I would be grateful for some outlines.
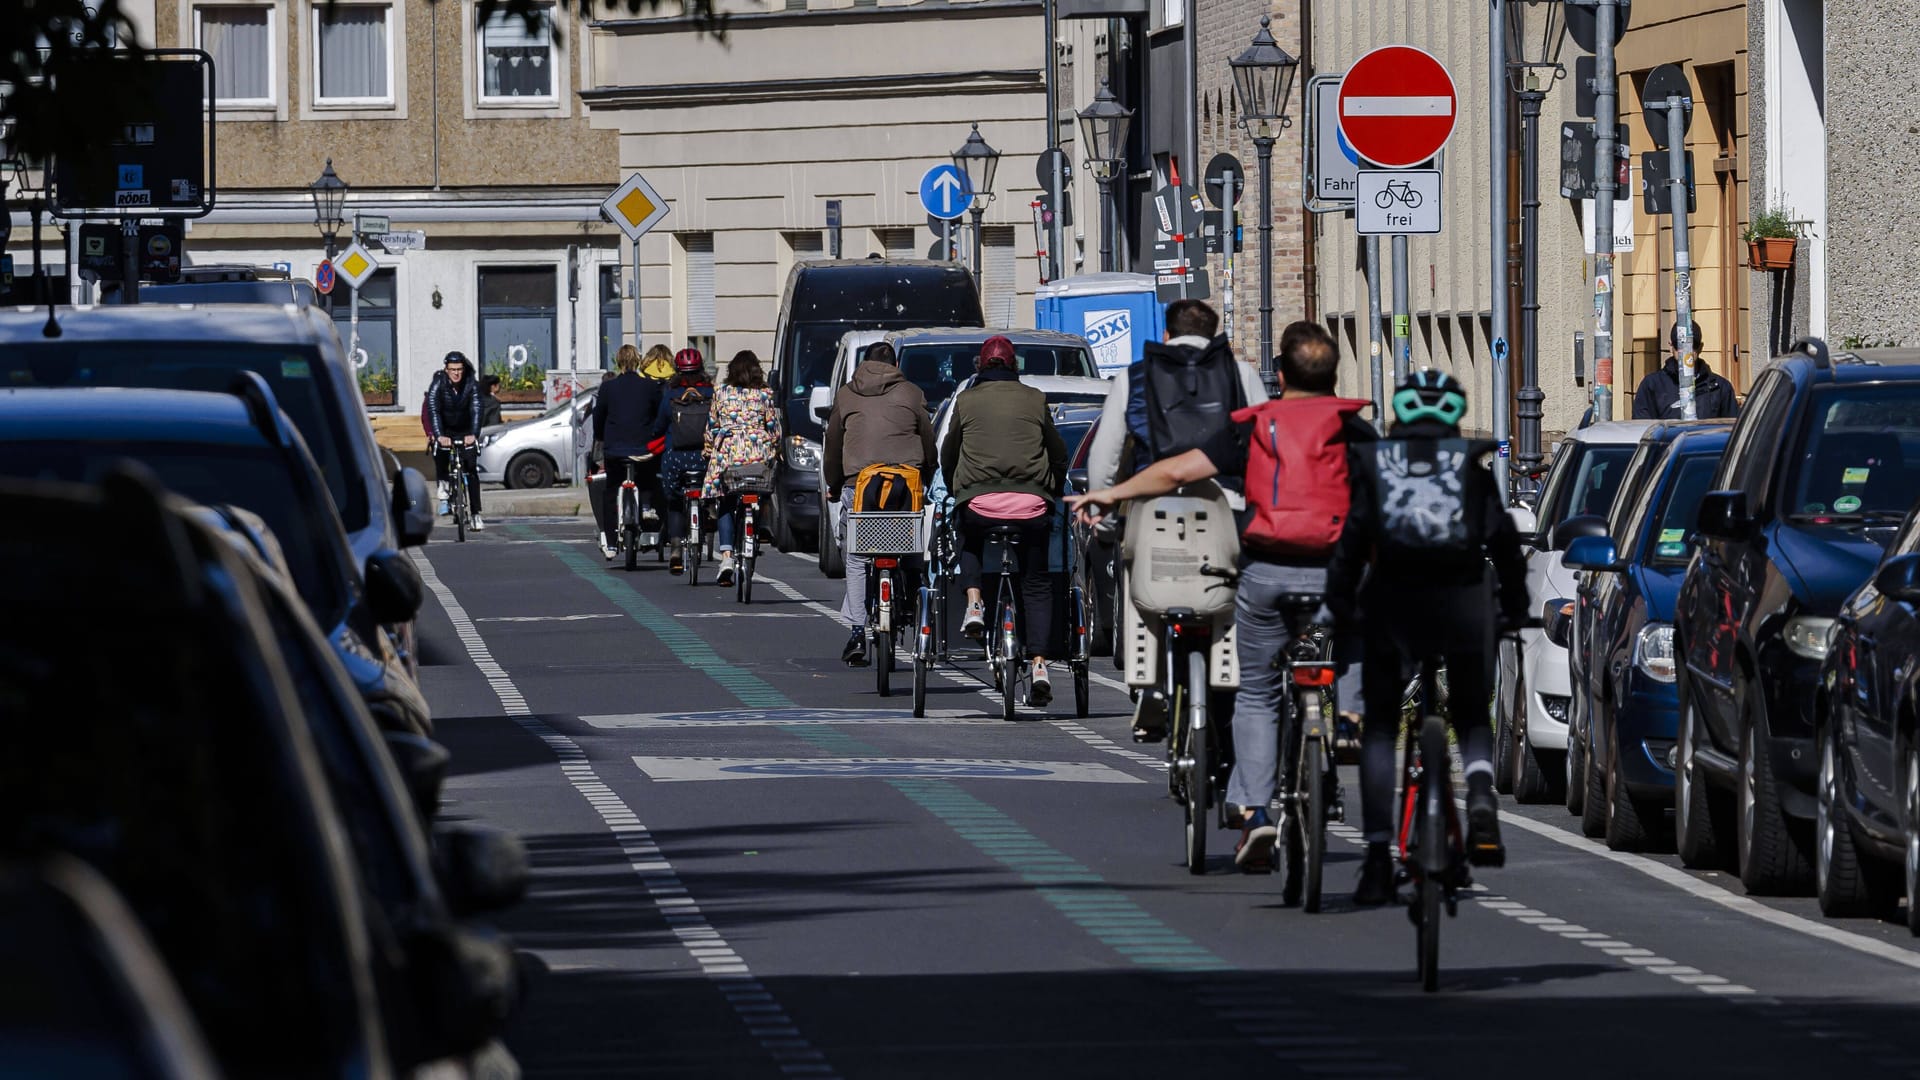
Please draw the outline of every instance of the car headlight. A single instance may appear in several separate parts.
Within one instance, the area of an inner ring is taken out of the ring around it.
[[[479,448],[484,448],[490,445],[494,440],[496,436],[492,434],[484,433],[476,439],[476,446]]]
[[[1826,656],[1830,639],[1830,633],[1835,623],[1834,618],[1813,616],[1795,616],[1787,621],[1783,634],[1784,643],[1794,654],[1809,659],[1819,660]]]
[[[1674,681],[1676,672],[1676,659],[1674,653],[1672,625],[1663,623],[1649,623],[1641,628],[1636,638],[1633,661],[1636,667],[1645,675],[1660,682],[1669,683]]]
[[[821,464],[821,446],[802,436],[790,436],[787,454],[787,463],[790,468],[801,471],[817,471]]]

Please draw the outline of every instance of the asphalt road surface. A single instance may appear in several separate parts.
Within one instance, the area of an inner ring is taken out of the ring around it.
[[[1314,916],[1280,906],[1278,877],[1232,873],[1233,832],[1214,833],[1215,871],[1195,878],[1182,867],[1182,814],[1167,795],[1159,748],[1129,743],[1127,698],[1117,682],[1095,683],[1091,719],[1072,720],[1069,684],[1058,675],[1055,708],[1012,723],[991,719],[976,665],[935,681],[924,721],[840,662],[839,583],[822,580],[809,558],[768,553],[751,608],[648,562],[631,575],[602,561],[585,523],[534,519],[424,549],[420,562],[434,595],[422,617],[422,677],[454,764],[446,814],[511,829],[526,838],[536,871],[529,900],[505,920],[529,968],[529,996],[507,1039],[530,1077],[1078,1077],[1240,1075],[1339,1077],[1920,1075],[1920,952],[1902,926],[1821,918],[1812,900],[1748,900],[1726,875],[1685,872],[1671,856],[1618,856],[1583,838],[1563,809],[1505,807],[1509,866],[1488,872],[1443,932],[1441,993],[1422,994],[1414,977],[1414,933],[1402,908],[1356,910],[1346,901],[1358,864],[1357,834],[1343,827],[1330,844],[1328,911]]]

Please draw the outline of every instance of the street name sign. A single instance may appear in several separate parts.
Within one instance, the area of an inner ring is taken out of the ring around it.
[[[1359,235],[1409,235],[1436,234],[1442,231],[1441,196],[1441,174],[1439,170],[1366,170],[1357,173],[1355,212],[1356,230]]]
[[[368,237],[387,252],[422,250],[426,245],[426,233],[422,230],[403,230],[401,231],[389,231]]]
[[[956,219],[965,214],[973,202],[971,187],[965,175],[956,167],[949,163],[934,166],[924,175],[919,185],[919,198],[928,215],[945,220]]]
[[[671,211],[666,202],[639,173],[635,171],[602,204],[602,214],[635,243]]]
[[[1365,160],[1382,169],[1410,169],[1435,159],[1451,137],[1457,120],[1458,101],[1454,81],[1446,69],[1433,55],[1413,46],[1391,45],[1372,50],[1354,63],[1341,82],[1338,94],[1338,125],[1348,144]]]
[[[391,232],[391,221],[389,216],[385,215],[356,214],[355,219],[355,232],[361,236]]]
[[[334,265],[340,279],[356,290],[360,289],[379,268],[379,264],[368,250],[356,242],[341,252],[335,261]]]

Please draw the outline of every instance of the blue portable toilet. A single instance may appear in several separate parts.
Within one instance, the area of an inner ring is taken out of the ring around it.
[[[1125,273],[1097,273],[1059,279],[1039,286],[1036,295],[1036,328],[1082,335],[1090,343],[1102,376],[1111,376],[1137,359],[1144,342],[1161,340],[1164,332],[1164,310],[1157,298],[1152,275]]]

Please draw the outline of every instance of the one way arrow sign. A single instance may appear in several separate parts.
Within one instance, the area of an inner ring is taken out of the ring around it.
[[[919,187],[919,197],[926,212],[937,218],[948,220],[959,218],[966,212],[973,200],[970,185],[962,172],[951,164],[942,164],[930,169],[923,177]]]

